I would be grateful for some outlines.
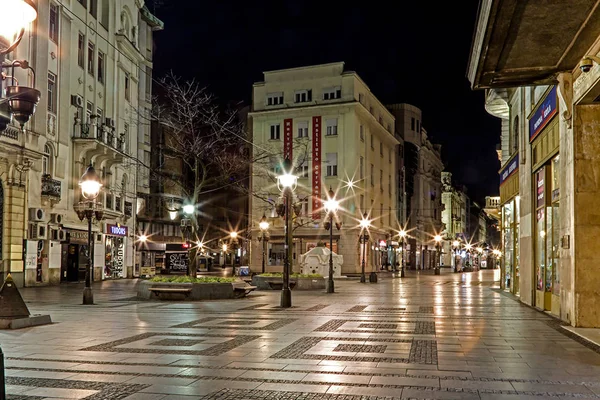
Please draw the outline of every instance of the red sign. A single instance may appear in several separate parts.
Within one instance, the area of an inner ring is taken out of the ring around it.
[[[545,205],[545,167],[543,167],[536,173],[537,199],[537,208],[542,207]]]
[[[284,149],[284,159],[288,159],[293,162],[293,119],[285,119],[284,122],[284,145],[283,143]],[[289,173],[291,171],[285,171]]]
[[[312,141],[312,211],[313,219],[321,219],[321,214],[320,210],[321,206],[321,131],[321,116],[314,116],[312,119],[313,134]]]

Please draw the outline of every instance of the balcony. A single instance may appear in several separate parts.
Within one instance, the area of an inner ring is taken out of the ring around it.
[[[496,219],[496,220],[500,220],[501,216],[500,212],[501,206],[500,197],[498,196],[486,196],[485,201],[486,199],[486,203],[484,208],[484,212],[488,215]]]
[[[103,154],[117,162],[121,162],[124,156],[128,151],[125,138],[125,134],[116,134],[113,127],[104,124],[99,125],[94,117],[90,123],[82,123],[79,118],[76,118],[72,138],[79,150],[86,151],[90,151],[96,154]]]
[[[41,183],[41,195],[43,200],[48,202],[53,205],[59,202],[61,198],[61,181],[54,179],[48,174],[42,176]]]

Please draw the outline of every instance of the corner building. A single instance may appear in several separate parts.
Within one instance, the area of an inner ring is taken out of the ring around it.
[[[597,266],[600,261],[597,243],[600,231],[597,202],[600,191],[600,179],[597,172],[600,167],[600,123],[600,68],[597,62],[600,49],[600,27],[590,22],[600,19],[600,9],[588,7],[587,2],[558,1],[552,4],[528,1],[516,14],[509,3],[499,1],[482,1],[472,47],[468,73],[473,89],[486,89],[486,110],[502,118],[502,167],[500,174],[504,255],[503,265],[505,278],[502,284],[520,296],[521,301],[552,314],[574,326],[583,327],[600,327],[600,276]],[[564,9],[568,9],[570,24],[564,24]],[[582,60],[590,67],[583,72],[579,65]],[[550,45],[540,47],[540,36]]]
[[[277,188],[276,177],[281,173],[285,150],[291,157],[298,180],[298,186],[294,193],[293,238],[293,271],[299,271],[298,257],[322,241],[329,245],[329,233],[323,226],[327,216],[322,206],[331,186],[342,208],[337,214],[342,229],[333,228],[333,251],[344,256],[341,274],[360,274],[362,255],[365,246],[366,273],[394,261],[387,250],[387,241],[398,232],[397,214],[396,153],[399,142],[394,135],[394,117],[380,102],[355,72],[344,70],[344,62],[328,64],[265,72],[264,81],[254,84],[252,110],[249,117],[253,140],[253,157],[255,161],[251,167],[250,200],[252,238],[262,237],[257,225],[264,213],[270,224],[265,261],[267,271],[281,272],[284,260],[284,220],[276,214],[276,205],[281,203],[281,194]],[[256,272],[261,271],[263,243],[255,239],[251,246],[251,269]],[[363,246],[358,242],[361,234],[359,222],[364,212],[373,221],[367,245]]]

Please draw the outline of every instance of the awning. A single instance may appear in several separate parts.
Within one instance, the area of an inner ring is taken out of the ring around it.
[[[600,0],[556,0],[550,1],[528,0],[481,0],[476,22],[467,74],[473,89],[555,84],[557,73],[572,71],[600,35]]]

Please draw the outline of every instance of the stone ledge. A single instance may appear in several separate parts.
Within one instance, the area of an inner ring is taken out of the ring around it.
[[[318,278],[296,277],[290,277],[290,283],[291,289],[304,290],[321,290],[326,288],[326,280],[322,277]],[[282,283],[283,278],[279,277],[254,275],[252,278],[252,285],[257,287],[260,290],[273,290],[269,282],[278,283]]]
[[[0,329],[19,329],[29,327],[48,324],[52,323],[50,315],[30,315],[32,316],[21,318],[0,318]]]
[[[143,281],[139,283],[137,290],[137,298],[145,300],[204,300],[227,299],[234,299],[234,287],[232,283],[184,283],[162,282]],[[152,293],[149,289],[154,287],[167,288],[188,288],[192,289],[189,295],[179,294],[162,294],[158,297]]]

